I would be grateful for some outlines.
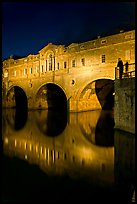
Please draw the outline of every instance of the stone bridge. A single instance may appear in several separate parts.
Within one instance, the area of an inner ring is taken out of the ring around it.
[[[98,70],[96,70],[89,68],[83,69],[85,70],[79,69],[66,71],[53,71],[48,73],[44,73],[44,76],[37,77],[32,79],[32,78],[27,77],[21,80],[13,80],[8,82],[7,97],[6,103],[5,103],[7,107],[13,107],[18,100],[20,108],[24,100],[19,92],[25,96],[26,94],[28,107],[30,109],[47,108],[59,106],[64,106],[66,105],[69,111],[73,111],[75,112],[91,110],[101,109],[106,106],[109,107],[113,107],[111,97],[113,97],[114,88],[113,84],[115,68],[113,67],[107,68],[103,67]],[[108,96],[108,101],[106,100]]]
[[[66,47],[63,45],[54,45],[50,43],[42,49],[36,55],[32,54],[22,58],[16,59],[12,58],[3,61],[3,106],[8,107],[17,107],[21,108],[25,105],[27,105],[28,109],[33,109],[66,108],[71,112],[76,112],[101,109],[112,109],[114,105],[113,95],[114,89],[115,68],[119,57],[123,60],[123,64],[128,63],[135,63],[135,30],[133,30],[101,38],[82,43],[73,43]]]

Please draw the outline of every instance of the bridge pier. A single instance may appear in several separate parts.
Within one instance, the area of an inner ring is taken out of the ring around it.
[[[115,82],[115,92],[114,109],[115,127],[116,129],[120,129],[134,134],[135,132],[135,78],[124,78],[122,79],[116,79]]]

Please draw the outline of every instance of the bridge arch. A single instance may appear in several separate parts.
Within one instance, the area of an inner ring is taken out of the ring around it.
[[[78,102],[78,110],[82,109],[83,106],[84,108],[84,110],[89,110],[102,109],[109,110],[113,109],[114,105],[114,81],[112,78],[108,77],[97,77],[99,78],[94,78],[87,81],[84,81],[77,93],[76,98],[76,99]]]
[[[42,84],[37,90],[35,96],[37,105],[39,108],[40,109],[66,109],[67,111],[67,97],[66,93],[62,87],[57,84],[50,82]]]
[[[7,92],[6,99],[6,103],[8,107],[19,109],[27,109],[28,107],[28,102],[26,93],[23,88],[17,85],[13,85],[11,86],[10,86]]]

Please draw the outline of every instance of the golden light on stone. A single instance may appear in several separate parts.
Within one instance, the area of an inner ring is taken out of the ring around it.
[[[128,63],[135,63],[135,30],[131,30],[109,36],[97,38],[93,40],[87,42],[79,43],[73,43],[66,47],[63,45],[55,45],[50,43],[40,50],[38,54],[34,55],[29,55],[23,58],[17,59],[15,60],[11,58],[3,61],[3,73],[5,73],[5,78],[3,75],[3,90],[5,86],[6,88],[5,93],[9,93],[7,101],[7,96],[3,97],[3,107],[10,107],[15,106],[14,98],[10,93],[10,88],[16,86],[21,87],[24,91],[27,97],[28,101],[28,108],[33,109],[44,108],[48,108],[47,98],[47,94],[48,90],[44,89],[43,92],[43,96],[40,96],[41,93],[39,91],[47,84],[51,83],[59,87],[66,97],[68,107],[70,112],[78,112],[85,111],[102,109],[102,107],[95,91],[96,87],[96,81],[100,79],[108,79],[113,81],[115,78],[115,68],[119,57],[122,59],[124,64],[128,61]],[[129,71],[133,71],[134,67],[131,66]],[[38,92],[39,94],[37,98]]]

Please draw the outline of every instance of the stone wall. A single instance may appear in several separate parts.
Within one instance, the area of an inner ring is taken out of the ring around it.
[[[116,129],[120,129],[128,132],[135,133],[135,78],[124,78],[126,79],[122,79],[121,81],[118,79],[115,80],[115,94],[114,109],[115,127]]]

